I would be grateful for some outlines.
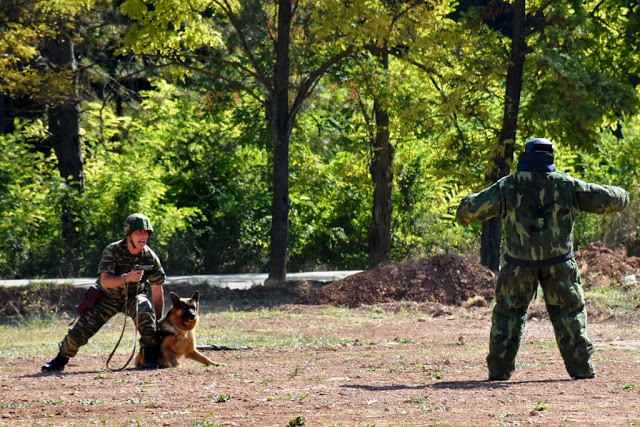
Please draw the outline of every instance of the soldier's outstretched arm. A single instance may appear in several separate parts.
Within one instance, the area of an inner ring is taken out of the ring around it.
[[[605,185],[599,185],[576,180],[576,194],[580,210],[584,212],[603,214],[623,211],[629,205],[629,197],[627,191],[620,187]]]
[[[457,209],[456,216],[456,221],[461,225],[465,226],[478,221],[484,221],[494,217],[500,215],[501,211],[500,194],[500,185],[498,181],[490,187],[478,193],[471,194],[463,199]]]

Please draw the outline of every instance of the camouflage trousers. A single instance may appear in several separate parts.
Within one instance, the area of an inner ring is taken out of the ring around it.
[[[503,266],[498,277],[496,291],[496,301],[493,311],[489,350],[487,361],[490,379],[509,379],[515,369],[515,362],[524,330],[529,305],[540,284],[543,291],[546,308],[553,326],[557,343],[567,371],[572,378],[593,377],[594,371],[590,358],[594,351],[593,345],[587,335],[587,316],[580,275],[576,261],[572,259],[549,266],[531,267],[523,267],[508,263]]]
[[[124,297],[111,295],[103,293],[78,319],[59,345],[59,355],[68,358],[74,357],[81,346],[85,345],[92,336],[96,334],[106,322],[118,313],[124,313],[133,319],[134,323],[137,323],[141,347],[155,347],[159,344],[156,334],[156,321],[154,309],[146,294],[131,295],[127,300],[126,308]]]

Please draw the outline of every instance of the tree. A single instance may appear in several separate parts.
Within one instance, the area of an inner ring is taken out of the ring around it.
[[[29,0],[23,1],[7,0],[0,9],[0,23],[4,36],[0,42],[0,50],[3,54],[0,60],[0,92],[12,102],[25,99],[35,107],[36,114],[30,113],[28,117],[39,116],[46,117],[48,137],[31,141],[37,149],[44,152],[52,150],[55,154],[59,173],[65,182],[66,192],[58,199],[59,203],[62,241],[60,245],[68,258],[62,264],[67,270],[62,274],[75,274],[74,266],[81,257],[81,243],[82,212],[77,202],[81,199],[85,188],[83,149],[80,130],[81,114],[81,104],[84,100],[103,95],[104,91],[100,90],[98,96],[94,90],[106,74],[100,68],[100,64],[119,62],[116,58],[110,57],[108,45],[118,37],[119,25],[113,12],[113,2],[109,0]],[[115,78],[107,78],[110,86]],[[108,31],[100,31],[109,26]]]
[[[494,154],[493,160],[489,166],[489,170],[485,177],[486,184],[490,185],[510,173],[516,137],[525,60],[527,52],[525,24],[525,0],[515,0],[512,5],[510,13],[512,17],[511,28],[511,47],[509,57],[509,64],[506,76],[504,99],[504,112],[501,130],[499,137],[499,149]],[[501,217],[496,217],[484,222],[481,243],[481,263],[494,271],[498,271],[500,262]]]
[[[594,147],[596,130],[611,123],[611,116],[623,116],[636,109],[637,95],[629,83],[628,76],[620,62],[609,60],[602,61],[601,45],[597,49],[595,39],[609,42],[612,49],[602,49],[609,54],[616,52],[612,39],[617,31],[619,17],[608,11],[605,25],[595,25],[603,4],[622,11],[622,6],[616,2],[595,1],[586,3],[573,1],[557,2],[527,3],[523,0],[516,0],[512,3],[502,2],[487,2],[476,10],[476,17],[510,38],[509,66],[505,79],[502,127],[493,149],[485,178],[486,184],[490,185],[510,172],[513,161],[518,128],[525,129],[525,138],[542,135],[553,138],[558,142],[585,148]],[[498,217],[483,223],[481,262],[493,270],[499,269],[501,223]],[[524,110],[524,126],[517,125],[520,111]],[[581,139],[576,142],[575,135],[580,135]],[[520,100],[525,99],[524,109]]]
[[[60,176],[64,178],[69,186],[70,195],[61,199],[61,217],[63,242],[69,257],[65,265],[69,266],[67,273],[73,273],[73,261],[77,256],[79,227],[81,222],[77,210],[73,206],[73,193],[82,191],[84,187],[83,164],[79,128],[79,104],[76,59],[74,53],[75,42],[69,32],[72,27],[76,8],[81,2],[72,2],[70,12],[62,5],[58,5],[43,1],[30,1],[23,3],[5,2],[1,11],[2,25],[7,31],[7,43],[1,47],[3,52],[16,54],[11,60],[4,59],[2,65],[4,77],[0,83],[0,90],[6,95],[16,98],[23,95],[29,95],[40,105],[40,109],[47,114],[49,136],[46,141],[39,141],[42,145],[52,147],[56,154]],[[27,36],[18,43],[18,39]]]
[[[48,116],[49,143],[52,147],[58,160],[58,168],[61,176],[69,186],[70,194],[62,200],[61,211],[62,236],[69,255],[69,266],[73,266],[78,255],[80,230],[82,222],[79,211],[74,205],[75,193],[79,194],[83,192],[85,185],[83,166],[82,148],[79,129],[80,119],[80,99],[79,95],[77,65],[74,53],[74,44],[65,18],[60,18],[53,27],[56,34],[46,38],[42,51],[52,71],[65,77],[66,82],[60,89],[60,101],[52,102],[48,107]],[[71,275],[75,274],[74,268],[70,268],[67,273]]]
[[[362,89],[358,98],[360,109],[366,124],[371,155],[370,173],[373,183],[373,201],[369,231],[369,266],[372,268],[388,262],[391,255],[394,174],[393,170],[395,149],[392,139],[392,127],[401,135],[408,135],[424,118],[416,115],[412,117],[406,111],[419,109],[424,98],[413,94],[410,101],[404,95],[402,76],[403,66],[408,62],[414,65],[415,52],[429,50],[450,36],[446,31],[450,21],[445,17],[452,11],[449,2],[412,2],[383,0],[366,4],[374,18],[368,25],[373,28],[366,31],[355,31],[370,58],[363,54],[357,57],[359,73],[353,79]],[[395,69],[391,69],[390,57],[396,58]],[[371,111],[367,108],[365,97],[370,99]],[[442,50],[440,59],[448,53]],[[402,136],[394,138],[397,142],[402,140]]]
[[[272,222],[268,281],[278,283],[286,279],[287,250],[290,203],[288,182],[289,166],[289,141],[298,116],[305,101],[327,70],[355,51],[354,45],[335,43],[341,36],[336,33],[320,36],[311,32],[319,16],[326,16],[327,5],[303,4],[289,0],[259,2],[254,0],[235,2],[224,0],[207,0],[187,5],[180,1],[150,2],[151,8],[137,0],[126,0],[122,10],[138,23],[127,37],[127,46],[137,53],[151,55],[156,61],[156,66],[170,66],[193,73],[201,73],[218,80],[234,90],[254,98],[263,105],[266,121],[271,137],[273,169],[272,184]],[[296,55],[292,61],[292,50]]]
[[[391,249],[391,220],[393,208],[391,195],[392,191],[393,177],[392,164],[393,166],[394,149],[390,137],[390,115],[385,106],[376,97],[373,107],[375,122],[375,137],[371,139],[371,149],[372,155],[370,171],[374,184],[372,216],[369,231],[369,264],[371,268],[376,267],[389,261]],[[375,55],[380,62],[383,71],[389,71],[389,54],[388,43],[384,41],[381,48]]]
[[[360,76],[353,79],[364,87],[364,91],[357,91],[356,99],[366,126],[365,127],[369,144],[370,158],[369,171],[373,185],[373,199],[368,232],[369,250],[369,267],[374,268],[389,261],[391,249],[391,224],[393,208],[392,199],[393,175],[393,158],[395,149],[391,140],[391,121],[388,109],[390,104],[385,101],[389,92],[389,49],[388,42],[385,38],[379,46],[374,42],[368,47],[367,51],[371,58],[365,57],[357,59]],[[366,97],[373,99],[370,111],[366,104]],[[371,59],[367,65],[362,62]]]

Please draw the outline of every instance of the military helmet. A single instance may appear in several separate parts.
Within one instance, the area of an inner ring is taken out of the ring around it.
[[[148,231],[151,235],[154,231],[153,227],[148,217],[140,213],[134,213],[127,217],[124,224],[124,231],[127,236],[133,232],[139,230],[143,230]]]
[[[554,153],[554,147],[553,143],[549,140],[545,138],[535,138],[530,140],[525,143],[525,151],[537,151],[548,152],[552,154]]]

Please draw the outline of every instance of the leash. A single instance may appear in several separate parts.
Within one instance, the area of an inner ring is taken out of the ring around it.
[[[243,350],[252,349],[252,347],[250,346],[243,346],[245,345],[238,346],[216,345],[197,345],[196,348],[198,350],[211,350],[215,351],[232,350]]]
[[[119,345],[122,339],[124,334],[127,321],[127,316],[126,311],[128,308],[128,283],[124,280],[124,276],[123,274],[124,290],[125,294],[124,299],[124,320],[122,330],[119,338],[114,348],[108,358],[106,362],[106,366],[110,371],[115,372],[121,371],[125,369],[129,364],[133,358],[135,354],[137,341],[138,319],[138,305],[136,300],[135,315],[135,326],[133,338],[133,349],[131,354],[129,358],[125,364],[120,368],[114,369],[109,366],[109,364]]]

